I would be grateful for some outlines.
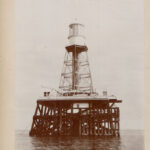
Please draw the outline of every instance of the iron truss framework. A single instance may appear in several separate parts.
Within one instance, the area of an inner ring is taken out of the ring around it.
[[[114,136],[118,136],[120,135],[119,128],[119,120],[120,116],[119,107],[115,107],[114,103],[120,103],[123,101],[117,99],[111,100],[97,100],[93,99],[89,100],[85,99],[83,100],[77,99],[79,100],[67,100],[63,99],[65,100],[39,100],[37,101],[37,105],[35,113],[33,117],[33,121],[32,126],[30,132],[30,136],[56,136],[65,135],[72,136],[70,135],[77,136],[92,135],[103,136],[107,135]]]
[[[66,51],[63,68],[62,70],[61,77],[60,81],[59,88],[65,96],[70,95],[82,94],[85,93],[90,95],[93,91],[92,79],[90,70],[88,58],[87,51],[87,46],[72,45],[67,47],[66,46]]]

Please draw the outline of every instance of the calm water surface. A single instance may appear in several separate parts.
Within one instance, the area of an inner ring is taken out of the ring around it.
[[[121,131],[121,135],[120,138],[116,137],[70,137],[45,137],[41,138],[33,137],[29,137],[28,132],[29,131],[16,131],[16,150],[144,150],[144,131],[131,130],[127,130],[125,131]]]

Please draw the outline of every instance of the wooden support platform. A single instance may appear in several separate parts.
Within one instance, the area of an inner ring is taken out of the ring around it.
[[[69,136],[91,136],[95,135],[100,136],[118,136],[120,135],[119,122],[120,117],[118,116],[120,115],[119,108],[114,106],[115,103],[120,103],[123,101],[115,99],[111,100],[107,99],[100,99],[96,98],[86,99],[81,99],[77,98],[79,99],[51,99],[45,100],[43,99],[37,100],[37,105],[35,113],[33,117],[33,121],[31,129],[29,135],[32,136],[60,136],[64,135]]]

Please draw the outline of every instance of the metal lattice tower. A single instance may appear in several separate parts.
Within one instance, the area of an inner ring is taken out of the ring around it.
[[[80,24],[74,23],[69,26],[69,44],[66,48],[66,52],[65,57],[64,64],[59,87],[62,91],[57,91],[58,95],[53,97],[49,92],[44,92],[44,97],[37,100],[37,104],[33,118],[31,129],[29,133],[30,136],[35,136],[39,137],[48,136],[120,136],[120,109],[115,104],[123,102],[115,97],[111,97],[107,96],[107,91],[103,91],[103,96],[96,95],[96,92],[93,92],[93,88],[91,75],[87,53],[88,48],[85,44],[85,38],[83,32],[84,26]]]
[[[60,83],[59,87],[65,96],[66,95],[72,95],[83,94],[87,94],[89,95],[93,93],[93,90],[92,79],[89,64],[87,52],[88,49],[86,45],[85,44],[85,39],[83,31],[84,31],[84,27],[82,24],[76,23],[74,23],[69,25],[69,37],[68,35],[69,44],[66,48],[66,52],[65,56],[63,69],[62,71]]]

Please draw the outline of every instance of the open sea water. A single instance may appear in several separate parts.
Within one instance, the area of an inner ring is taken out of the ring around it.
[[[19,130],[17,131],[16,132],[15,149],[18,150],[144,150],[144,131],[138,130],[125,130],[121,131],[121,133],[120,137],[96,137],[98,136],[92,137],[41,137],[43,138],[35,137],[30,137],[28,133],[30,131],[23,131]]]

